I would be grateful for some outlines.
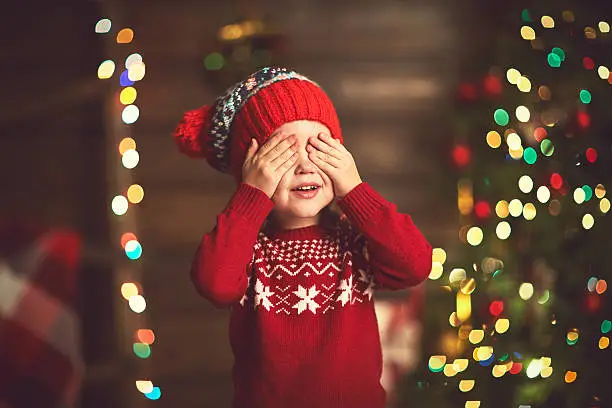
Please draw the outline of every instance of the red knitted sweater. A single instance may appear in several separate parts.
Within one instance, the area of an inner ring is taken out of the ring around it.
[[[399,212],[364,181],[337,203],[347,217],[333,225],[320,225],[281,231],[259,231],[274,204],[263,192],[244,183],[240,186],[225,209],[218,217],[215,229],[204,237],[193,262],[192,279],[200,294],[219,307],[231,306],[230,340],[234,356],[234,408],[339,408],[384,408],[385,393],[380,383],[382,364],[380,340],[372,296],[375,290],[404,288],[423,282],[431,270],[431,247],[407,215]]]

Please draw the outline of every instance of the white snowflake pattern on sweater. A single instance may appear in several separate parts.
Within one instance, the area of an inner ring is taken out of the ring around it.
[[[350,228],[350,224],[346,222],[340,224],[333,237],[302,240],[283,241],[278,239],[271,239],[261,232],[254,247],[253,261],[250,265],[249,287],[239,304],[245,307],[251,307],[258,310],[288,315],[300,315],[308,311],[314,315],[326,314],[340,307],[349,307],[355,303],[372,302],[375,285],[366,261],[367,253],[365,238]]]

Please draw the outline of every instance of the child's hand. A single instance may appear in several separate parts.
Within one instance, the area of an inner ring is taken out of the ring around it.
[[[242,169],[242,178],[243,182],[261,190],[271,198],[285,172],[291,168],[298,157],[296,144],[296,139],[294,135],[286,135],[278,134],[271,137],[259,150],[257,141],[252,138]]]
[[[309,157],[311,161],[330,177],[333,183],[336,196],[343,197],[362,182],[354,160],[351,154],[339,141],[324,133],[320,133],[318,137],[311,137],[306,148],[309,153]]]

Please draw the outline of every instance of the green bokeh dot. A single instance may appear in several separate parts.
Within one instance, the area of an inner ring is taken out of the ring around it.
[[[521,17],[524,22],[531,22],[531,20],[530,13],[528,9],[523,9],[521,13]]]
[[[219,70],[223,68],[225,62],[222,54],[216,52],[207,55],[204,60],[204,64],[206,69],[212,71]]]
[[[593,191],[591,187],[587,185],[583,185],[581,188],[585,193],[585,202],[590,200],[593,196]]]
[[[549,65],[554,68],[560,67],[561,63],[561,61],[560,57],[556,54],[552,52],[550,53],[549,53],[547,58],[548,62]]]
[[[543,155],[549,157],[553,155],[554,151],[554,146],[552,142],[548,139],[546,139],[542,141],[540,145],[541,151]]]
[[[134,343],[133,346],[133,350],[136,356],[140,358],[144,359],[149,357],[151,353],[150,347],[146,344],[142,343]]]
[[[506,126],[509,122],[509,115],[505,110],[500,108],[501,109],[497,109],[494,113],[494,119],[496,123],[500,126]]]
[[[601,325],[601,330],[603,334],[609,333],[612,329],[612,322],[609,320],[604,320]]]
[[[526,163],[532,165],[536,162],[537,158],[537,153],[533,148],[529,147],[524,150],[523,157]]]
[[[591,94],[588,90],[584,89],[580,91],[579,95],[581,102],[585,104],[589,104],[590,103],[592,99],[592,95]]]
[[[561,62],[562,62],[565,60],[566,56],[565,52],[560,48],[558,47],[554,47],[551,52],[555,54],[559,57]]]

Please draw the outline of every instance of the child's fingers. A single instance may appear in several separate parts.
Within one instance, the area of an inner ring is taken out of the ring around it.
[[[318,166],[323,170],[339,168],[341,163],[341,160],[326,153],[316,150],[312,150],[309,154],[309,158]]]
[[[338,159],[342,158],[341,157],[340,153],[335,146],[331,145],[320,137],[316,138],[312,137],[309,141],[316,149],[321,151],[325,153]]]
[[[288,147],[276,157],[270,161],[270,164],[273,169],[278,170],[289,160],[298,155],[296,151],[297,149],[292,145]]]
[[[249,146],[246,153],[245,162],[250,161],[251,161],[258,149],[258,144],[256,139],[252,138]]]

